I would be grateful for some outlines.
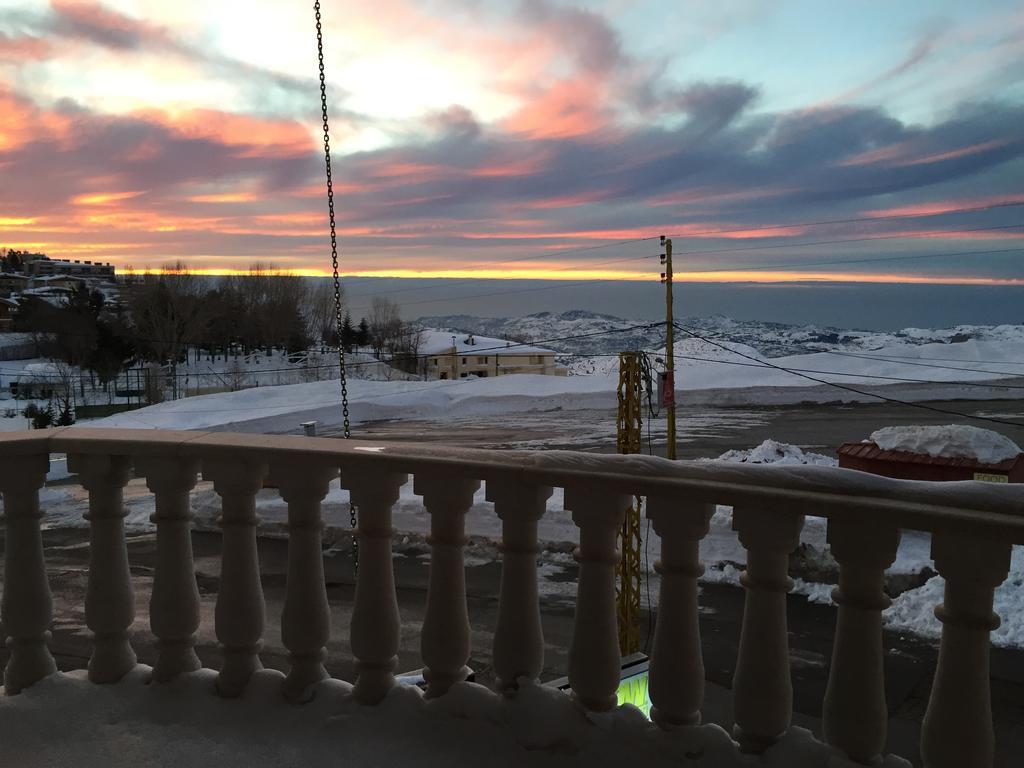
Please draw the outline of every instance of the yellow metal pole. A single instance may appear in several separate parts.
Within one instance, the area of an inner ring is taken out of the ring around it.
[[[666,369],[668,373],[668,385],[672,386],[673,390],[670,395],[667,411],[667,439],[666,456],[670,459],[676,459],[676,417],[674,371],[674,332],[673,297],[672,240],[663,238],[665,253],[666,315]]]
[[[620,653],[624,656],[637,652],[641,648],[639,625],[640,616],[641,556],[641,497],[635,497],[627,510],[618,538],[620,558],[616,568],[616,598]],[[636,454],[641,452],[642,441],[642,418],[641,403],[643,387],[639,356],[635,351],[619,354],[620,372],[618,391],[617,449],[620,454]]]

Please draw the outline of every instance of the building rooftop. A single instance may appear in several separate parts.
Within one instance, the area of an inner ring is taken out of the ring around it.
[[[458,354],[514,354],[521,355],[556,354],[553,350],[507,340],[471,334],[432,330],[425,330],[420,348],[420,354],[442,354],[450,352],[454,342]]]

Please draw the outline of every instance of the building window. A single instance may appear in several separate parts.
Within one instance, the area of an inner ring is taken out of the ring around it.
[[[465,365],[467,364],[468,360],[468,358],[464,357],[462,359],[462,364]]]

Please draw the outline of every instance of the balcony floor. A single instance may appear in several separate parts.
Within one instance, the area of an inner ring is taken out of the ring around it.
[[[525,686],[515,698],[506,699],[477,684],[460,684],[444,697],[427,701],[416,688],[397,687],[381,706],[365,707],[354,703],[349,684],[332,679],[316,686],[313,701],[303,705],[287,704],[280,696],[281,673],[269,671],[258,672],[245,696],[236,700],[220,699],[214,692],[215,671],[202,670],[165,685],[148,685],[149,667],[140,666],[117,685],[99,686],[87,682],[84,671],[56,674],[15,697],[0,697],[0,737],[6,764],[27,768],[74,765],[80,768],[116,768],[205,766],[259,768],[338,766],[399,766],[413,763],[419,768],[473,764],[492,766],[686,766],[690,768],[729,768],[755,765],[770,768],[840,768],[847,765],[800,728],[795,730],[759,760],[738,754],[726,733],[715,725],[671,733],[661,732],[630,706],[588,719],[563,692],[537,686]],[[910,764],[890,757],[883,768],[902,768]]]

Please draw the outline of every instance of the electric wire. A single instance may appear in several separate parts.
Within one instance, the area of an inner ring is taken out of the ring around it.
[[[694,332],[674,322],[677,329],[693,337],[747,359],[759,362],[766,366],[828,386],[891,403],[953,416],[1020,428],[1024,428],[1024,422],[1016,422],[1004,419],[967,414],[962,412],[899,399],[818,378],[795,370],[762,361],[754,357],[730,348]]]

